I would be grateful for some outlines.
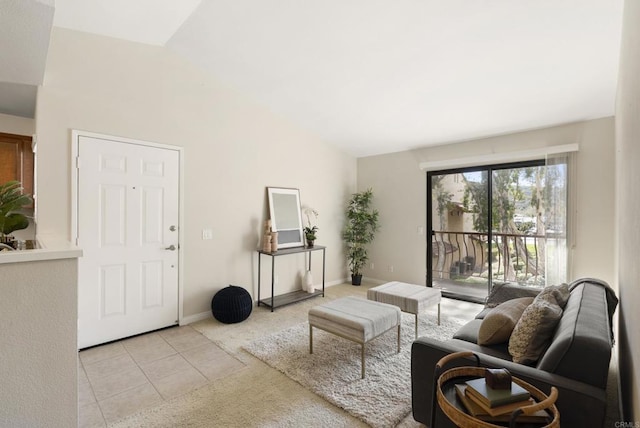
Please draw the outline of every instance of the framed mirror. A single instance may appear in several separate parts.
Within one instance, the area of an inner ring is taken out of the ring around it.
[[[271,221],[272,231],[278,232],[278,248],[286,248],[304,246],[304,239],[301,214],[299,189],[285,188],[267,187],[269,210]]]

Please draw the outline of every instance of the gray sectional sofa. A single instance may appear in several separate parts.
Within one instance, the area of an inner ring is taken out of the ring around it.
[[[552,385],[559,389],[559,395],[556,404],[560,413],[560,420],[563,427],[589,427],[603,426],[606,406],[606,387],[613,343],[612,317],[618,302],[615,294],[604,281],[586,278],[569,283],[570,296],[548,346],[538,361],[530,366],[513,362],[506,343],[487,346],[477,345],[478,333],[483,319],[495,305],[506,299],[531,296],[532,288],[506,285],[489,296],[486,308],[473,320],[461,328],[452,340],[444,342],[421,337],[413,343],[411,353],[412,406],[414,419],[426,425],[431,424],[435,364],[445,355],[459,351],[471,351],[479,355],[481,367],[507,368],[513,375],[526,381],[547,393]],[[453,426],[436,406],[436,428]],[[453,365],[475,365],[473,360],[457,360]]]

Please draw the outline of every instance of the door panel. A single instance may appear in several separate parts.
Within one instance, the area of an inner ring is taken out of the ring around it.
[[[179,154],[177,150],[128,143],[107,139],[80,136],[78,144],[79,167],[78,172],[78,245],[84,250],[79,265],[79,347],[83,348],[176,324],[178,320],[178,272],[180,251],[178,247],[179,181]]]

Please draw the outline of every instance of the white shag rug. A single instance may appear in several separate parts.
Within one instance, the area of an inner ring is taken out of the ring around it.
[[[303,323],[256,340],[245,346],[244,349],[307,388],[375,428],[394,427],[411,411],[410,355],[414,334],[414,315],[402,313],[401,352],[397,353],[397,330],[393,329],[367,344],[365,348],[366,378],[361,380],[361,348],[359,344],[315,328],[313,332],[313,354],[309,354],[309,323]],[[454,319],[443,319],[440,326],[432,317],[421,315],[419,319],[419,337],[425,336],[444,341],[449,339],[465,322]]]

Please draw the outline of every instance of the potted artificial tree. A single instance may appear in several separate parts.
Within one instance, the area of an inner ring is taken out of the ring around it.
[[[366,246],[374,240],[375,232],[379,229],[378,218],[379,212],[371,207],[373,195],[371,187],[365,191],[353,194],[347,207],[346,214],[347,219],[345,228],[343,234],[343,238],[346,242],[348,263],[352,276],[352,285],[360,285],[362,277],[362,270],[368,258]]]
[[[0,185],[0,243],[14,247],[14,238],[9,235],[15,231],[24,229],[29,226],[28,218],[23,214],[18,211],[32,203],[32,200],[30,196],[22,194],[23,189],[19,181],[10,181]]]

